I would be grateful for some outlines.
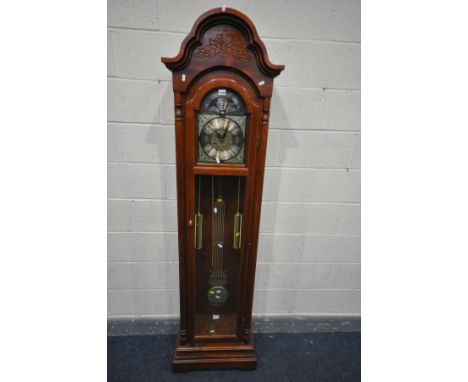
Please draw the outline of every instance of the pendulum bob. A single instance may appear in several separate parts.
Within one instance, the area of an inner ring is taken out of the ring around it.
[[[208,300],[210,304],[211,305],[217,307],[221,306],[226,302],[228,294],[227,289],[220,285],[218,285],[210,288],[207,293]]]

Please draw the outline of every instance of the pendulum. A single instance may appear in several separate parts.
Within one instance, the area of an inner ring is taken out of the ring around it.
[[[226,302],[228,295],[225,285],[226,285],[226,280],[223,262],[224,232],[224,226],[225,204],[221,194],[217,198],[215,203],[214,198],[214,177],[212,177],[212,214],[213,218],[212,229],[213,242],[212,249],[212,270],[210,274],[209,282],[211,286],[207,293],[208,300],[211,305],[217,307],[221,306]]]

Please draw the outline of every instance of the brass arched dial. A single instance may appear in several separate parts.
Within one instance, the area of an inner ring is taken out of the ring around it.
[[[219,162],[229,160],[239,154],[244,143],[244,138],[243,133],[239,125],[232,119],[225,117],[217,117],[208,121],[201,130],[199,140],[201,147],[207,156]]]

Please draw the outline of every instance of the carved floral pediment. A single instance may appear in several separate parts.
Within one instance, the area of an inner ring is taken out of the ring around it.
[[[248,63],[256,66],[258,71],[271,78],[276,77],[284,69],[284,65],[275,65],[270,62],[266,49],[257,32],[255,27],[250,19],[242,13],[234,9],[222,7],[209,10],[198,18],[191,31],[183,41],[178,55],[172,58],[163,57],[162,61],[170,71],[180,71],[190,65],[192,58],[203,59],[216,59],[220,58],[231,59],[240,64]]]
[[[208,44],[206,44],[196,50],[195,57],[208,58],[213,57],[218,55],[222,57],[232,56],[235,60],[248,61],[252,60],[252,55],[248,51],[245,43],[237,35],[226,30],[221,31],[223,32],[217,33],[215,38],[209,38]]]

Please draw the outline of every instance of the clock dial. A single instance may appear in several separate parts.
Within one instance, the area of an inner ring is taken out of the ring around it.
[[[219,117],[221,118],[213,118],[205,124],[201,130],[199,140],[201,148],[208,157],[218,162],[230,160],[237,156],[243,147],[244,141],[243,133],[239,125],[234,121],[232,119]]]
[[[228,89],[217,89],[207,94],[203,100],[198,115],[198,162],[218,163],[219,164],[223,162],[232,163],[244,163],[246,125],[247,117],[245,107],[241,98],[235,93]]]

